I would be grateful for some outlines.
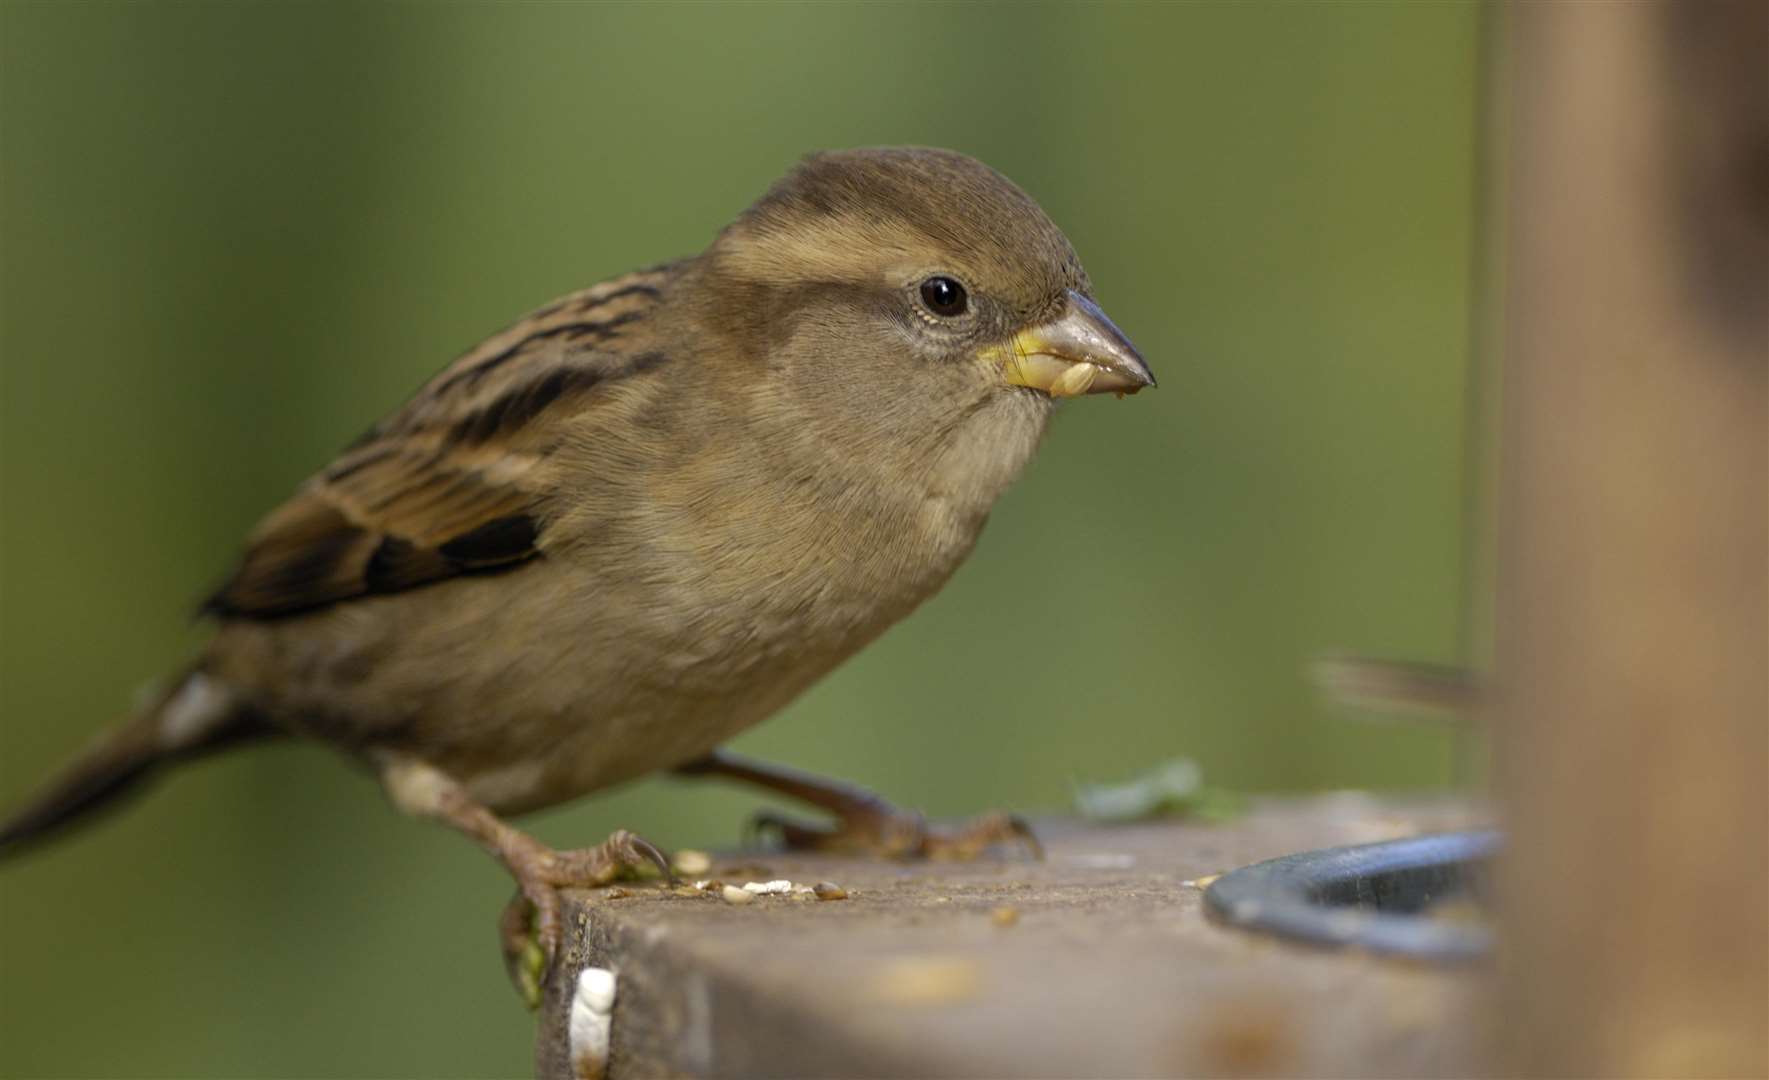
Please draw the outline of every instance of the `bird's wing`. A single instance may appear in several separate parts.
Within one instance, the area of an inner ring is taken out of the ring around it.
[[[360,596],[401,591],[463,574],[514,566],[537,556],[547,522],[548,464],[559,438],[559,425],[545,421],[592,406],[596,386],[656,364],[660,355],[646,350],[645,318],[659,300],[672,268],[662,267],[601,283],[542,308],[475,348],[429,381],[404,407],[371,429],[259,524],[234,575],[204,603],[203,611],[227,617],[265,618],[303,612]]]

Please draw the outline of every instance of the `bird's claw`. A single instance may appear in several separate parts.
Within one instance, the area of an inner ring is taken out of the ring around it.
[[[638,871],[655,868],[668,883],[677,883],[667,854],[646,839],[626,830],[617,830],[602,844],[586,848],[561,851],[538,847],[510,865],[519,887],[499,919],[500,942],[507,972],[521,999],[531,1010],[538,1007],[547,974],[552,970],[564,939],[560,888],[604,886]]]
[[[507,974],[525,1007],[532,1011],[539,1008],[542,998],[542,987],[549,964],[549,954],[541,941],[536,922],[537,905],[518,889],[505,906],[499,920],[500,945]]]
[[[1028,823],[1018,815],[994,811],[954,827],[931,826],[921,814],[891,808],[879,812],[845,818],[833,826],[808,824],[771,811],[761,811],[749,818],[745,839],[754,842],[773,832],[784,849],[871,855],[891,858],[969,861],[998,845],[1022,846],[1035,861],[1044,859],[1042,846]]]
[[[644,876],[637,872],[654,867],[665,881],[675,885],[676,881],[668,855],[645,838],[625,830],[617,830],[602,844],[595,847],[555,853],[559,859],[558,872],[563,879],[555,882],[558,887],[606,885],[627,876]]]

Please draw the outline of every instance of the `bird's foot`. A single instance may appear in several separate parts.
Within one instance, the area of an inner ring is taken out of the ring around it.
[[[774,831],[786,848],[912,858],[971,860],[998,845],[1016,845],[1041,860],[1043,850],[1025,820],[1002,812],[989,813],[957,827],[931,827],[921,814],[900,809],[875,793],[857,786],[746,758],[722,749],[680,766],[677,771],[688,776],[720,776],[745,782],[816,806],[836,816],[835,826],[808,825],[767,811],[751,819],[751,833]]]
[[[539,1006],[543,979],[557,957],[563,938],[562,906],[558,891],[563,888],[601,886],[655,867],[666,880],[673,880],[668,857],[656,846],[627,830],[618,830],[601,844],[581,849],[555,850],[534,841],[506,855],[506,864],[519,886],[499,920],[500,941],[506,968],[518,993],[531,1009]]]
[[[771,812],[758,813],[750,822],[753,834],[775,833],[786,849],[880,856],[891,858],[972,861],[994,846],[1021,847],[1035,859],[1043,859],[1043,849],[1029,825],[1021,817],[996,810],[956,826],[931,826],[920,813],[904,810],[880,801],[843,815],[834,826],[811,825]]]
[[[500,947],[508,977],[525,1007],[532,1011],[538,1009],[542,1000],[542,989],[549,961],[536,932],[536,917],[539,907],[530,901],[519,887],[505,906],[499,920]]]

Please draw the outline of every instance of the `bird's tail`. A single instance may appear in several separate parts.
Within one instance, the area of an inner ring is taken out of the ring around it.
[[[162,766],[273,733],[232,691],[193,667],[119,725],[100,736],[17,811],[0,820],[0,859],[8,858],[117,803],[120,797],[137,789]]]

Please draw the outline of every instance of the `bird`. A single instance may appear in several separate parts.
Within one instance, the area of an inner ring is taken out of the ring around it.
[[[505,867],[518,891],[504,922],[506,961],[528,940],[549,964],[561,942],[560,888],[607,883],[631,867],[669,864],[658,847],[625,829],[586,849],[551,849],[505,820],[657,771],[738,779],[799,799],[834,816],[828,827],[770,818],[788,845],[902,856],[966,856],[1031,834],[1017,817],[996,813],[944,830],[866,790],[733,755],[722,744],[780,709],[939,590],[972,550],[993,506],[1034,454],[1059,399],[1153,387],[1149,365],[1101,309],[1070,241],[1028,194],[994,169],[953,150],[887,146],[809,154],[695,256],[612,278],[546,304],[453,361],[301,486],[250,533],[236,569],[199,607],[215,629],[195,658],[0,825],[0,855],[11,855],[63,831],[174,763],[274,738],[303,737],[332,746],[376,776],[397,809],[464,832]]]

